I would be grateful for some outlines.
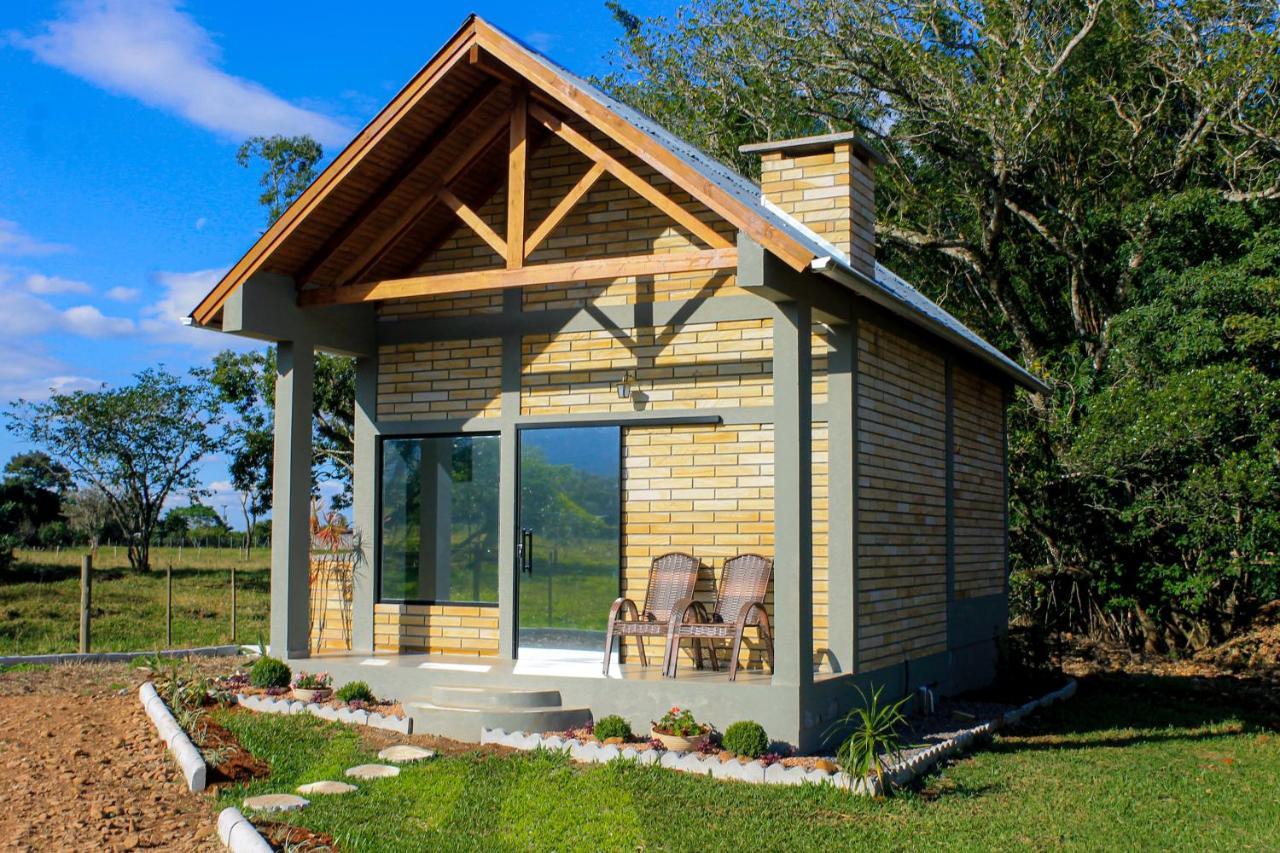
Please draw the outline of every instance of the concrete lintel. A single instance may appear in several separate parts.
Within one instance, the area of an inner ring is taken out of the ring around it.
[[[852,301],[849,294],[809,271],[797,272],[742,232],[738,234],[739,263],[737,286],[774,303],[801,301],[811,306],[813,319],[829,324],[846,324],[852,319]]]
[[[369,356],[376,353],[376,308],[372,305],[345,305],[302,309],[296,303],[296,289],[292,278],[281,274],[260,272],[251,277],[243,286],[232,293],[223,307],[222,332],[271,342],[308,340],[318,349],[346,356]]]

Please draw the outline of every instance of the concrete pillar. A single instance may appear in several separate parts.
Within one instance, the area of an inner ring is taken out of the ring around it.
[[[518,330],[503,335],[501,359],[501,418],[499,476],[499,556],[498,568],[499,656],[515,657],[518,625],[518,612],[516,590],[515,546],[518,535],[519,514],[518,473],[518,439],[515,421],[520,411],[521,363],[521,336]],[[522,292],[516,288],[504,292],[504,313],[518,317],[522,308]]]
[[[380,526],[377,514],[378,496],[376,395],[378,363],[376,356],[358,358],[356,362],[356,389],[354,430],[353,524],[361,539],[362,559],[358,562],[352,588],[351,642],[353,651],[372,653],[374,646],[374,606],[378,594],[375,588],[376,568],[374,564],[377,538]]]
[[[310,609],[309,571],[310,531],[310,497],[312,454],[312,416],[314,373],[314,347],[310,342],[293,341],[278,343],[274,435],[270,641],[272,654],[281,657],[306,657],[309,652]]]
[[[800,687],[801,698],[813,681],[812,510],[812,421],[811,308],[799,302],[781,303],[774,327],[775,485],[775,556],[774,591],[775,663],[774,684]]]
[[[856,360],[857,343],[856,322],[833,327],[832,343],[834,348],[828,359],[828,409],[829,461],[828,475],[829,513],[829,578],[828,582],[829,642],[832,670],[838,672],[856,672],[856,641],[857,571],[856,534],[857,493]]]
[[[419,528],[418,599],[437,601],[451,601],[451,527],[452,443],[440,437],[420,441],[419,486]]]

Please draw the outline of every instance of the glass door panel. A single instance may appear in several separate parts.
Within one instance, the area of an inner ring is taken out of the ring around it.
[[[620,560],[621,435],[619,426],[599,427],[528,429],[520,431],[520,526],[516,549],[519,621],[519,649],[601,650],[608,610],[619,592]]]

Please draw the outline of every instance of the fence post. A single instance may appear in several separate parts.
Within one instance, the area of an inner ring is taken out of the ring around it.
[[[87,554],[82,556],[81,565],[81,588],[80,611],[79,640],[79,653],[84,654],[89,654],[91,642],[90,633],[91,582],[92,556]]]
[[[236,568],[234,562],[232,562],[231,569],[231,641],[232,645],[236,645],[236,636],[237,632],[236,617],[237,594],[236,587]]]
[[[166,648],[173,648],[172,633],[172,610],[173,592],[172,563],[168,563],[166,571],[166,587],[167,591],[166,610]]]

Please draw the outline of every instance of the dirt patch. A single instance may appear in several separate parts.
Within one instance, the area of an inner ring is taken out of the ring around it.
[[[207,781],[210,787],[246,782],[269,776],[270,766],[253,755],[241,745],[233,733],[206,716],[200,724],[205,729],[199,747],[210,764]],[[217,763],[211,763],[216,757]]]
[[[182,777],[168,757],[132,690],[125,695],[94,695],[89,702],[80,696],[48,695],[42,691],[38,702],[31,696],[0,696],[0,769],[6,780],[5,808],[0,811],[0,845],[16,850],[131,850],[135,849],[220,850],[209,800],[187,791]]]
[[[334,841],[331,836],[315,832],[305,827],[276,822],[256,822],[255,826],[274,848],[292,853],[316,853],[335,850]]]

